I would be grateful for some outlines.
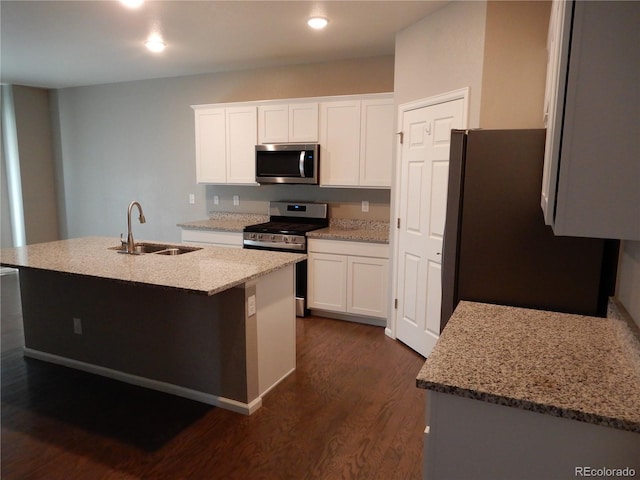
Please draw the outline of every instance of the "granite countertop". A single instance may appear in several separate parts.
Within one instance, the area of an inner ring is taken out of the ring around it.
[[[355,241],[377,243],[389,243],[389,222],[355,219],[330,219],[329,227],[316,230],[307,233],[307,237],[312,238]],[[245,226],[269,221],[269,215],[235,213],[227,212],[213,212],[209,219],[180,223],[176,226],[187,229],[206,230],[236,232],[242,232]]]
[[[32,245],[17,248],[1,249],[0,263],[5,266],[46,270],[108,279],[126,282],[181,290],[200,294],[213,295],[229,288],[242,284],[279,269],[305,259],[306,255],[291,253],[217,247],[204,247],[199,250],[176,256],[168,256],[149,253],[142,255],[121,254],[110,248],[120,246],[119,238],[87,237]]]
[[[262,223],[269,221],[269,216],[267,215],[224,212],[212,212],[209,219],[203,220],[179,223],[177,226],[182,228],[200,230],[209,230],[235,232],[243,232],[244,226]]]
[[[459,304],[417,377],[417,387],[532,411],[640,433],[640,345],[635,324],[623,318],[600,318],[462,301]]]
[[[381,221],[362,220],[356,219],[331,219],[329,227],[312,231],[307,233],[307,237],[312,238],[336,240],[344,240],[365,242],[378,243],[389,243],[389,223]]]

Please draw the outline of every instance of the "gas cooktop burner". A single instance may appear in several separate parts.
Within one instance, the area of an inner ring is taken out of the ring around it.
[[[310,231],[328,226],[327,209],[327,204],[292,202],[271,202],[269,210],[271,221],[244,227],[243,242],[245,248],[298,251],[306,252],[306,233]]]

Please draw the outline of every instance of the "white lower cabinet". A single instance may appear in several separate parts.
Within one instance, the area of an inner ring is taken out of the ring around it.
[[[346,293],[347,285],[347,256],[341,255],[318,253],[310,253],[308,257],[308,297],[309,295],[308,307],[332,311],[343,312],[347,311]]]
[[[387,318],[388,295],[387,291],[388,281],[388,245],[359,242],[326,240],[322,239],[309,239],[308,248],[308,308],[379,318]]]
[[[186,229],[182,229],[181,234],[181,242],[186,243],[208,246],[218,246],[238,248],[243,248],[243,236],[242,232],[219,231]]]
[[[387,318],[387,283],[388,259],[353,256],[349,256],[347,266],[347,312],[368,316]]]

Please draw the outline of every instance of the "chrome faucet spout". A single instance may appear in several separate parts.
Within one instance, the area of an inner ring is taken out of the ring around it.
[[[127,216],[128,233],[127,240],[127,253],[131,254],[135,253],[135,244],[132,232],[131,217],[132,210],[135,205],[138,209],[139,213],[139,223],[147,223],[141,207],[140,203],[136,201],[132,201],[128,207]]]

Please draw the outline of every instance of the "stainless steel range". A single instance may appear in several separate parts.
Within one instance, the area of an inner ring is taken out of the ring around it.
[[[288,201],[270,202],[269,210],[270,222],[246,226],[243,232],[243,244],[245,248],[302,253],[307,253],[307,232],[328,226],[328,205],[323,203],[311,203]],[[306,303],[307,277],[307,261],[296,263],[296,315],[305,316],[307,312]]]

